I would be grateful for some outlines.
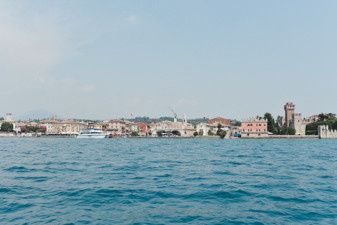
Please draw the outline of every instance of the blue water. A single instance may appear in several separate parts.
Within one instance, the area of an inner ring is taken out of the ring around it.
[[[116,139],[94,140],[62,139],[13,139],[0,139],[0,224],[226,224],[337,224],[337,140],[236,140],[188,139]]]

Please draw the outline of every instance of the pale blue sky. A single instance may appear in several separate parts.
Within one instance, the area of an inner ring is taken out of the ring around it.
[[[0,72],[2,88],[0,97],[1,113],[9,111],[17,115],[27,111],[44,109],[62,117],[74,117],[107,119],[111,118],[147,115],[153,117],[170,114],[169,107],[181,114],[186,113],[188,117],[221,116],[240,119],[262,114],[267,111],[282,115],[282,105],[288,101],[295,101],[298,110],[307,115],[323,112],[337,112],[337,2],[332,0],[317,1],[301,0],[276,1],[225,0],[129,1],[95,0],[61,1],[30,1],[0,0]]]

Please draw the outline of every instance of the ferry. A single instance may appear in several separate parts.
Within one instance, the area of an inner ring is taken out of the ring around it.
[[[98,139],[102,138],[106,138],[109,136],[106,133],[99,129],[95,129],[93,128],[91,129],[86,129],[81,131],[77,137],[78,138],[93,138]]]

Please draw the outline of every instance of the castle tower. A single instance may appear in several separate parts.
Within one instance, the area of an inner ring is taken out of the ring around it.
[[[301,113],[295,113],[294,112],[293,117],[291,125],[295,130],[297,132],[294,134],[299,135],[300,135],[304,136],[306,132],[306,125],[303,121]]]
[[[291,124],[293,119],[293,117],[295,110],[295,104],[291,102],[289,102],[284,105],[285,115],[285,124],[288,128]]]

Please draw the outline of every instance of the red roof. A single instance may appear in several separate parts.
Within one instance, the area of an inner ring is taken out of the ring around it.
[[[215,125],[220,124],[224,126],[228,126],[231,125],[231,121],[230,119],[226,119],[221,117],[217,117],[217,118],[210,119],[208,122],[208,124],[213,125]]]

